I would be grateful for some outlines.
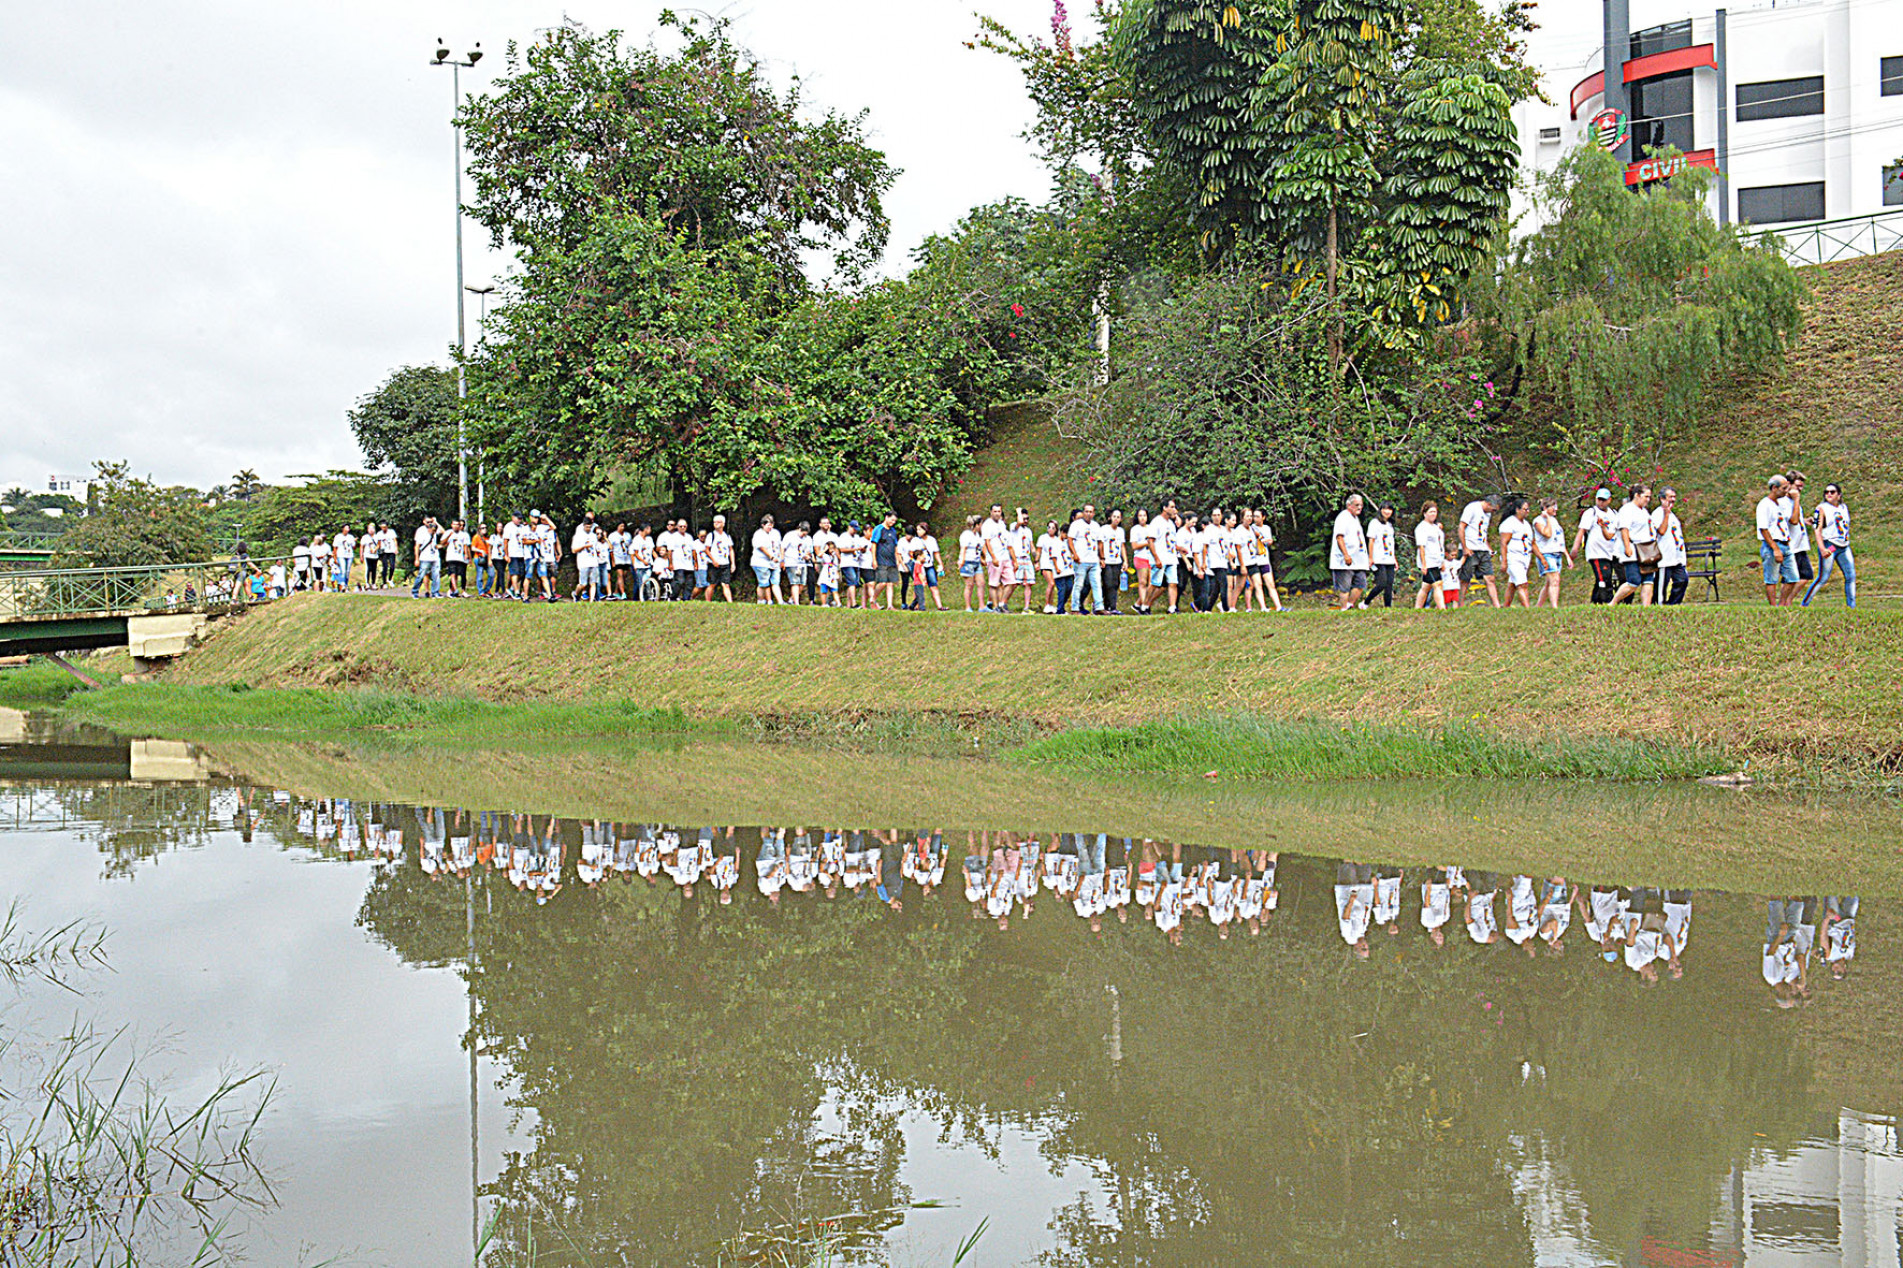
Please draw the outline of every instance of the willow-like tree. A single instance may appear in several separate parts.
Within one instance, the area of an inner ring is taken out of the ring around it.
[[[1707,407],[1719,383],[1776,366],[1801,333],[1806,285],[1769,238],[1717,223],[1705,204],[1708,176],[1698,168],[1638,191],[1626,186],[1623,165],[1604,152],[1587,146],[1574,152],[1535,185],[1535,204],[1542,227],[1513,245],[1498,275],[1474,293],[1485,331],[1511,358],[1567,446],[1587,464],[1605,468],[1623,454],[1648,451]]]

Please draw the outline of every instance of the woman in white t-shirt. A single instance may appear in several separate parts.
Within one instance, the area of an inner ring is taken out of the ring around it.
[[[972,604],[974,585],[976,586],[980,608],[988,608],[990,604],[984,576],[983,537],[980,528],[980,516],[968,514],[965,526],[959,537],[959,566],[964,585],[966,612],[974,611]]]
[[[1360,605],[1364,608],[1372,606],[1379,597],[1385,606],[1391,608],[1398,561],[1396,551],[1394,518],[1395,511],[1392,505],[1384,503],[1378,507],[1376,516],[1368,522],[1365,532],[1371,566],[1370,586]]]
[[[1256,539],[1259,559],[1251,568],[1258,608],[1261,608],[1265,598],[1276,613],[1285,612],[1274,575],[1272,553],[1275,542],[1275,535],[1267,520],[1267,514],[1261,507],[1252,510],[1250,528]]]
[[[1557,610],[1560,605],[1560,588],[1564,568],[1574,562],[1567,546],[1564,526],[1559,519],[1557,499],[1549,496],[1543,498],[1541,513],[1532,522],[1536,559],[1542,582],[1541,594],[1535,605],[1546,604]]]
[[[1801,605],[1808,606],[1814,594],[1829,578],[1834,569],[1842,574],[1846,607],[1856,607],[1856,578],[1855,563],[1849,543],[1850,514],[1839,486],[1833,483],[1826,487],[1824,501],[1817,506],[1816,521],[1822,561],[1817,576],[1807,589]]]
[[[776,604],[782,602],[780,587],[780,575],[782,563],[782,535],[775,529],[773,516],[762,516],[761,526],[752,536],[750,563],[756,579],[756,604]]]
[[[1067,538],[1059,534],[1057,521],[1048,521],[1046,533],[1038,538],[1036,545],[1039,570],[1043,572],[1046,583],[1046,598],[1044,609],[1045,614],[1060,614],[1065,611],[1074,579],[1074,569]]]
[[[1152,595],[1151,577],[1154,560],[1151,549],[1151,543],[1154,533],[1147,510],[1139,507],[1134,513],[1134,522],[1129,532],[1129,547],[1131,563],[1135,573],[1137,599],[1135,611],[1140,614],[1148,614]]]
[[[1421,578],[1415,604],[1417,610],[1424,609],[1431,593],[1434,608],[1445,608],[1445,595],[1441,584],[1446,542],[1444,529],[1438,523],[1439,516],[1437,503],[1429,501],[1422,506],[1422,518],[1414,531],[1416,547],[1416,565]]]
[[[1641,606],[1649,606],[1653,601],[1658,561],[1657,534],[1653,526],[1650,510],[1651,491],[1649,486],[1639,485],[1633,488],[1630,499],[1617,513],[1616,526],[1624,581],[1612,600],[1616,605],[1636,595]]]
[[[1529,586],[1535,552],[1532,526],[1525,517],[1528,504],[1524,497],[1514,497],[1508,503],[1506,517],[1499,526],[1501,553],[1506,565],[1509,591],[1505,607],[1511,608],[1517,598],[1523,607],[1532,608]]]

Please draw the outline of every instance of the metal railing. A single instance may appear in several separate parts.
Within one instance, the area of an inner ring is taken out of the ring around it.
[[[60,533],[41,533],[6,530],[0,530],[0,552],[11,552],[53,553],[60,538]]]
[[[249,560],[242,566],[227,561],[120,568],[0,571],[0,622],[214,611],[251,604],[273,597],[268,590],[260,597],[249,585],[251,573],[289,560]]]
[[[1778,239],[1778,245],[1789,263],[1796,265],[1818,264],[1862,257],[1903,248],[1903,207],[1863,215],[1790,226],[1766,231]]]

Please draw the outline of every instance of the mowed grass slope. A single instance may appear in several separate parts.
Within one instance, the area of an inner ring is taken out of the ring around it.
[[[1271,719],[1320,718],[1440,729],[1454,723],[1525,740],[1608,738],[1694,745],[1792,765],[1828,763],[1864,773],[1894,773],[1903,758],[1903,612],[1769,610],[1758,607],[1427,613],[1413,611],[1104,619],[840,611],[713,604],[541,606],[303,595],[230,621],[166,676],[174,683],[379,688],[498,701],[623,701],[704,718],[895,713],[1024,720],[1042,730],[1248,714]]]

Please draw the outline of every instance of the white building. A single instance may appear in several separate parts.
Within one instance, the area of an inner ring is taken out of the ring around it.
[[[1779,226],[1903,211],[1903,0],[1771,0],[1721,9],[1697,8],[1683,0],[1550,0],[1537,11],[1543,26],[1528,41],[1552,105],[1530,100],[1516,108],[1524,166],[1529,172],[1552,168],[1564,152],[1592,135],[1614,143],[1634,185],[1672,174],[1646,154],[1648,147],[1671,146],[1683,152],[1683,162],[1717,170],[1713,211],[1723,221]],[[1614,34],[1613,91],[1606,92],[1606,32],[1630,32],[1624,41]]]

